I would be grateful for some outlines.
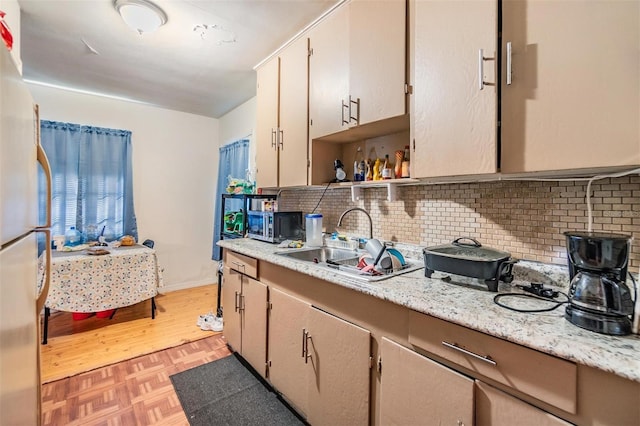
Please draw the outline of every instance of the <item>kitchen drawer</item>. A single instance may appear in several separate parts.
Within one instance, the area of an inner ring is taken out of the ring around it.
[[[258,260],[254,258],[235,252],[226,250],[224,251],[225,263],[226,266],[239,272],[255,279],[258,279]]]
[[[467,369],[467,373],[474,376],[480,375],[496,381],[570,413],[576,413],[577,373],[577,366],[570,362],[479,332],[427,315],[411,311],[409,321],[409,342],[415,346]]]

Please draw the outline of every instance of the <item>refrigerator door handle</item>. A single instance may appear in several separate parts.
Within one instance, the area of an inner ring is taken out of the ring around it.
[[[40,293],[36,300],[36,310],[38,316],[44,307],[48,294],[49,290],[51,271],[51,231],[48,229],[36,229],[35,232],[45,234],[45,242],[44,277],[44,282]]]
[[[45,224],[37,226],[36,229],[47,229],[51,227],[51,209],[52,187],[52,178],[50,165],[48,159],[44,150],[39,143],[37,146],[37,161],[42,167],[44,171],[47,181],[47,195],[46,216],[46,220]],[[50,242],[49,245],[50,248]]]

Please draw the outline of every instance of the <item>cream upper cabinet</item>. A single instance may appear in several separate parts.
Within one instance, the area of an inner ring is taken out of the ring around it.
[[[335,133],[344,129],[343,121],[348,114],[348,109],[340,107],[348,91],[349,79],[349,37],[348,33],[349,17],[349,9],[345,5],[334,11],[309,32],[310,44],[309,71],[309,131],[311,139]]]
[[[433,177],[493,173],[497,171],[497,90],[496,81],[497,25],[497,0],[470,0],[446,1],[414,0],[411,4],[412,71],[411,82],[413,89],[411,102],[413,153],[411,160],[411,177]]]
[[[257,168],[256,179],[258,187],[278,187],[278,153],[277,148],[278,124],[279,58],[275,57],[261,66],[257,71],[257,82],[256,107],[257,111],[256,124],[256,164]]]
[[[640,2],[636,0],[625,1],[589,0],[564,1],[504,0],[503,4],[502,171],[509,173],[639,165],[640,161]]]
[[[308,38],[302,37],[294,41],[281,52],[279,56],[262,65],[257,71],[257,147],[256,151],[257,183],[259,187],[282,187],[307,185],[308,144],[307,119],[307,104]]]
[[[405,114],[406,110],[406,0],[352,0],[336,10],[311,30],[310,35],[312,54],[310,58],[310,134],[312,139],[325,136],[354,127]]]
[[[304,37],[298,39],[285,49],[280,56],[280,90],[279,125],[280,129],[279,140],[279,187],[307,185],[308,153],[307,97],[308,72],[308,39]]]
[[[406,76],[406,0],[351,0],[349,7],[349,91],[345,103],[351,95],[351,116],[357,120],[350,119],[350,126],[361,125],[404,114],[406,110],[405,90]]]

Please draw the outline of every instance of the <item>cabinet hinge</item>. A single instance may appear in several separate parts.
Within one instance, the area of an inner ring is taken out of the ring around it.
[[[267,310],[272,310],[272,303],[268,301],[267,302]]]
[[[413,86],[407,83],[405,83],[405,94],[413,94]]]
[[[308,51],[308,55],[309,57],[313,55],[314,51],[313,53],[313,48],[310,48]]]

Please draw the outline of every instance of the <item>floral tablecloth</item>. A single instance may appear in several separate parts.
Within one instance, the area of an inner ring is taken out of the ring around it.
[[[52,258],[50,287],[45,306],[52,309],[70,312],[96,312],[128,306],[149,299],[157,294],[157,288],[162,285],[161,269],[159,268],[155,250],[137,245],[129,247],[109,248],[110,253],[105,255],[90,255],[85,252],[52,252]],[[39,264],[41,287],[43,282],[45,261],[42,255]]]

